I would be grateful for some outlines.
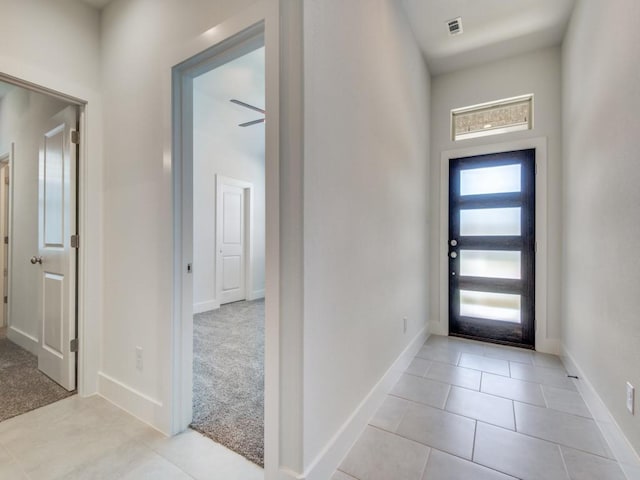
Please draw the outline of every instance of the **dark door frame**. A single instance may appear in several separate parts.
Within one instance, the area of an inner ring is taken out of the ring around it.
[[[450,240],[449,265],[449,328],[452,335],[535,349],[535,149],[526,149],[450,159],[449,196],[449,234]],[[521,251],[521,279],[502,279],[478,277],[461,277],[459,251],[472,249]],[[467,317],[460,315],[459,298],[461,289],[521,295],[521,323],[516,323]],[[521,234],[517,236],[461,236],[459,210],[486,208],[504,208],[521,207]],[[460,171],[497,166],[521,164],[521,190],[518,192],[460,196]]]
[[[449,160],[453,158],[532,148],[536,150],[537,173],[536,178],[536,325],[535,339],[536,351],[559,354],[562,347],[559,340],[550,336],[550,332],[557,330],[557,318],[548,315],[548,229],[548,150],[546,137],[533,137],[482,145],[473,145],[474,141],[466,141],[461,143],[469,145],[441,152],[439,187],[439,197],[437,198],[434,222],[439,233],[437,237],[438,246],[435,252],[433,284],[437,286],[437,293],[433,300],[436,305],[436,314],[430,322],[430,334],[449,336],[448,313],[448,276],[449,272],[448,253],[448,232],[449,210],[448,201],[449,169]]]

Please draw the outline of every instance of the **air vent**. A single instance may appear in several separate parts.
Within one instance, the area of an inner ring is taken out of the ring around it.
[[[461,17],[457,17],[457,18],[450,20],[446,22],[449,30],[449,34],[452,35],[457,35],[463,33],[462,23],[461,21]]]

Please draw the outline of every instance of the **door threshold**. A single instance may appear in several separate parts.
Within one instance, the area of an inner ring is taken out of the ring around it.
[[[480,337],[455,333],[449,333],[449,336],[454,337],[462,338],[466,339],[471,340],[494,344],[519,348],[530,350],[536,350],[534,345],[521,344],[513,342],[491,339],[490,338]]]

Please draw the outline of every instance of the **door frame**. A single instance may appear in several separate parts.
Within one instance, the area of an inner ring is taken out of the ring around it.
[[[535,270],[536,274],[535,283],[535,344],[537,350],[550,353],[559,353],[559,344],[557,340],[548,338],[548,306],[547,302],[548,272],[548,241],[547,237],[548,225],[547,205],[548,201],[548,176],[547,137],[536,137],[519,140],[449,150],[441,152],[440,199],[440,213],[439,262],[440,306],[439,315],[440,321],[431,323],[431,333],[442,335],[449,335],[449,247],[448,243],[449,221],[449,164],[451,158],[467,157],[518,150],[535,149],[536,165],[535,187],[536,191],[535,208],[535,233],[536,249]]]
[[[101,310],[102,295],[100,278],[102,255],[99,240],[95,243],[89,239],[95,239],[101,230],[102,212],[101,170],[100,166],[101,158],[98,148],[99,142],[93,137],[94,142],[89,141],[89,132],[99,129],[99,122],[89,123],[89,112],[95,113],[100,110],[98,96],[94,92],[51,77],[47,77],[44,83],[38,75],[31,81],[26,79],[25,71],[16,68],[20,76],[11,75],[5,71],[0,71],[0,81],[55,98],[76,106],[80,138],[77,161],[76,206],[77,223],[76,228],[80,241],[77,253],[76,298],[76,337],[79,343],[79,347],[76,357],[76,390],[79,396],[86,397],[96,393],[99,361],[99,334],[102,315]],[[11,142],[10,166],[14,160],[14,144]],[[14,192],[10,190],[10,204]],[[9,246],[9,256],[11,256],[11,240]],[[11,179],[14,173],[10,169]]]
[[[449,160],[449,202],[454,201],[457,205],[456,209],[449,208],[449,240],[457,239],[457,244],[449,247],[450,255],[449,296],[449,328],[456,330],[452,335],[501,344],[535,349],[535,176],[535,149],[525,149],[478,156],[462,157]],[[513,243],[516,237],[520,239],[518,243],[522,275],[517,278],[501,279],[481,276],[461,278],[462,261],[456,257],[464,250],[499,250],[514,251]],[[479,208],[494,208],[517,207],[521,209],[520,224],[520,235],[497,236],[492,235],[465,237],[461,234],[461,220],[458,214],[464,209],[477,207],[479,203],[484,204]],[[483,317],[469,318],[462,315],[459,299],[463,289],[504,294],[519,294],[521,299],[521,318],[517,326],[512,323]],[[483,193],[466,197],[462,193],[461,172],[514,164],[520,167],[520,190],[516,192]],[[512,203],[518,196],[518,203]],[[497,287],[502,282],[503,287]]]
[[[243,212],[244,227],[243,231],[244,253],[244,279],[245,301],[253,300],[253,291],[252,287],[253,283],[252,269],[253,263],[253,202],[254,196],[253,189],[253,185],[249,182],[217,174],[216,175],[216,226],[215,263],[216,301],[219,307],[221,305],[222,281],[222,274],[221,263],[219,258],[220,244],[220,221],[221,206],[219,201],[220,189],[221,184],[233,185],[243,190],[243,201],[244,205]]]
[[[13,141],[10,145],[10,151],[4,154],[0,155],[0,245],[3,245],[2,249],[0,249],[0,299],[4,296],[6,291],[7,302],[0,301],[0,307],[2,311],[0,314],[0,327],[9,327],[9,310],[8,306],[9,296],[9,276],[10,274],[9,269],[10,251],[11,245],[7,243],[7,251],[6,260],[4,253],[4,242],[3,237],[10,237],[11,213],[11,164],[14,146]],[[9,179],[8,184],[3,181],[5,168],[8,169]],[[4,268],[8,271],[6,277],[3,272]]]

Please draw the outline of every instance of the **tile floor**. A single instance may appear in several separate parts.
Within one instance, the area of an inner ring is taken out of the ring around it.
[[[431,336],[424,345],[330,480],[451,480],[456,479],[491,480],[624,480],[625,476],[613,456],[589,411],[558,357],[514,348],[497,346],[450,337]]]
[[[203,480],[214,479],[237,480],[260,480],[264,478],[263,470],[237,454],[191,430],[169,439],[98,396],[83,399],[75,396],[0,423],[0,480],[84,480],[89,479],[112,480]]]

